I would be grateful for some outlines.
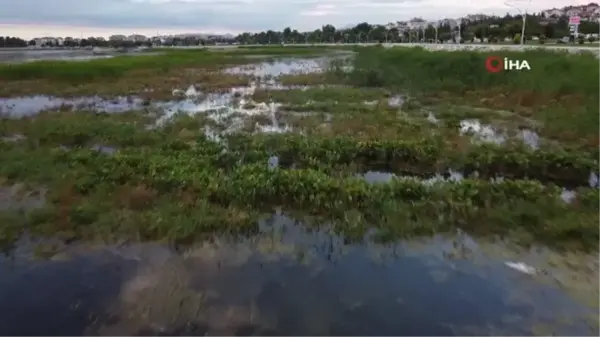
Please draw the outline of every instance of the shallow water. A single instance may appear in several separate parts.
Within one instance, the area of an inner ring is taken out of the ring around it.
[[[111,58],[115,55],[94,55],[89,52],[54,53],[32,52],[8,53],[0,53],[0,63],[24,63],[42,61],[86,61],[94,59]]]
[[[327,57],[322,58],[308,59],[301,59],[293,58],[260,63],[258,64],[237,66],[225,69],[225,73],[249,75],[260,77],[274,77],[283,75],[287,75],[303,73],[312,73],[324,71],[329,63],[331,62],[331,58]]]
[[[497,129],[491,125],[483,124],[479,121],[474,119],[469,119],[460,121],[460,132],[463,134],[473,134],[474,138],[479,141],[494,143],[499,144],[503,144],[507,142],[509,138],[505,131]],[[538,149],[540,146],[540,136],[535,132],[528,129],[522,129],[517,133],[516,137],[532,149]],[[432,114],[430,118],[435,118]]]
[[[477,242],[463,234],[383,245],[369,241],[352,245],[327,230],[307,231],[293,219],[277,212],[260,223],[261,233],[252,238],[225,238],[184,247],[175,247],[154,243],[96,247],[72,246],[47,261],[34,260],[25,243],[12,256],[0,261],[0,312],[4,318],[0,323],[0,335],[143,334],[197,334],[366,335],[529,334],[542,328],[561,334],[597,334],[599,330],[586,319],[597,310],[568,295],[563,280],[574,276],[587,277],[590,289],[597,289],[597,257],[571,257],[572,268],[560,263],[551,268],[547,261],[556,259],[556,254],[542,248],[518,252],[505,244]],[[520,262],[533,270],[531,275],[513,267]]]
[[[44,95],[8,98],[0,98],[0,116],[15,118],[22,117],[32,116],[44,111],[50,111],[59,109],[65,107],[71,107],[74,109],[85,109],[93,111],[112,113],[118,113],[141,109],[144,105],[144,100],[136,97],[119,96],[112,99],[106,99],[98,97],[63,98]]]

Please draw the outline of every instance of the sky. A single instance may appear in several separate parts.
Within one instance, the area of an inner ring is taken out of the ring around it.
[[[272,29],[281,30],[286,27],[303,31],[316,29],[325,24],[331,24],[337,27],[345,27],[362,22],[381,24],[419,17],[429,20],[460,17],[469,14],[501,15],[519,13],[515,9],[505,5],[503,0],[317,0],[0,0],[0,35],[18,36],[26,39],[45,36],[70,36],[77,37],[141,34],[145,35],[191,33],[234,34]],[[529,6],[527,0],[512,0],[517,7],[533,12],[556,7],[585,4],[591,1],[575,0],[566,1],[552,0],[531,0]]]

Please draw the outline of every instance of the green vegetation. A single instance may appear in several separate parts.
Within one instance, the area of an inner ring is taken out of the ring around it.
[[[486,54],[473,52],[430,52],[420,49],[390,49],[360,48],[349,72],[341,60],[324,75],[284,75],[288,83],[323,84],[335,83],[341,86],[285,90],[257,90],[244,104],[250,107],[268,101],[284,104],[273,116],[270,111],[244,116],[239,111],[219,121],[201,115],[177,115],[162,128],[147,128],[161,116],[150,108],[123,114],[96,114],[85,111],[45,113],[33,118],[1,120],[0,136],[23,135],[22,139],[0,141],[0,176],[5,186],[24,182],[29,190],[48,189],[46,206],[24,212],[3,212],[0,221],[0,242],[10,245],[26,230],[33,235],[54,236],[68,240],[165,240],[186,241],[217,233],[247,233],[256,230],[256,219],[278,207],[294,213],[314,216],[317,223],[328,223],[349,239],[361,239],[367,231],[375,231],[381,241],[414,235],[426,235],[460,229],[479,235],[510,235],[524,243],[541,242],[562,249],[597,249],[600,236],[598,225],[599,189],[587,187],[590,172],[598,172],[598,61],[589,55],[567,55],[538,51],[502,55],[512,59],[525,59],[531,64],[531,72],[486,73],[484,66]],[[481,143],[459,131],[458,123],[464,118],[479,118],[497,126],[533,128],[543,137],[539,149],[533,150],[512,139],[501,145]],[[191,65],[213,67],[238,59],[246,51],[223,52],[185,51],[170,65],[189,74]],[[274,117],[297,132],[281,134],[256,134],[257,125],[270,124]],[[421,180],[452,169],[463,172],[466,178],[458,182],[425,183]],[[204,129],[223,130],[231,126],[235,117],[245,126],[232,134],[223,134],[220,143],[207,138]],[[369,183],[359,175],[370,170],[397,174],[389,183]],[[576,198],[567,204],[559,195],[564,187],[576,189]],[[116,153],[106,153],[90,148],[96,145],[113,146]],[[150,64],[142,62],[122,72],[130,75]],[[91,67],[112,62],[126,62],[124,58],[86,63]],[[275,55],[261,48],[247,49],[254,54]],[[278,167],[268,167],[270,157],[278,156]],[[434,124],[425,117],[432,112],[441,120]],[[402,106],[389,100],[401,96],[407,100]],[[205,75],[206,81],[224,79]],[[83,62],[68,70],[76,73]],[[503,176],[503,181],[489,179]]]
[[[288,57],[292,55],[300,55],[307,57],[324,54],[330,49],[318,48],[280,48],[232,49],[156,49],[148,53],[141,53],[91,60],[84,62],[58,61],[44,61],[14,64],[0,64],[0,97],[46,94],[57,96],[92,96],[99,95],[109,97],[134,94],[150,99],[163,99],[170,98],[173,89],[187,88],[191,83],[195,83],[204,91],[219,91],[233,86],[248,85],[250,76],[226,74],[219,71],[226,66],[260,62],[278,57]]]
[[[182,67],[196,65],[212,66],[219,63],[232,62],[231,58],[201,50],[187,51],[176,50],[157,54],[142,55],[135,57],[125,55],[113,58],[97,59],[86,62],[54,61],[44,61],[19,64],[6,64],[0,65],[0,78],[10,80],[46,79],[62,81],[71,81],[75,82],[92,81],[102,79],[112,79],[124,76],[130,71],[152,69],[166,72],[174,67]]]
[[[593,145],[597,150],[599,115],[598,107],[600,88],[598,77],[599,67],[597,58],[590,54],[570,54],[539,50],[523,52],[502,52],[500,56],[515,60],[527,60],[531,67],[531,71],[488,73],[485,69],[485,58],[493,54],[470,51],[448,52],[443,51],[431,52],[418,48],[367,48],[358,53],[354,66],[354,71],[347,75],[338,70],[339,76],[348,76],[348,80],[355,86],[378,87],[387,87],[410,92],[423,100],[437,100],[447,103],[452,101],[464,105],[465,103],[489,108],[509,110],[537,120],[543,125],[542,134],[547,137],[571,141],[581,141]]]
[[[598,193],[596,189],[580,189],[577,204],[566,205],[558,196],[560,189],[533,181],[511,180],[496,183],[468,179],[459,183],[440,183],[429,186],[412,179],[399,179],[389,184],[369,184],[362,179],[341,175],[333,176],[320,169],[321,159],[336,163],[353,161],[347,153],[334,151],[344,149],[344,142],[334,140],[319,154],[319,147],[323,142],[311,144],[314,158],[298,158],[314,163],[312,167],[268,169],[264,156],[255,157],[249,162],[236,164],[237,153],[222,153],[221,146],[200,137],[193,145],[182,141],[170,141],[151,148],[129,148],[111,156],[89,149],[66,151],[52,148],[29,150],[3,145],[1,175],[7,178],[47,184],[66,194],[51,197],[52,204],[42,210],[34,212],[30,229],[39,232],[59,230],[59,235],[110,239],[109,234],[150,239],[165,237],[182,240],[216,230],[237,230],[254,228],[250,222],[233,222],[243,227],[235,227],[229,218],[220,217],[221,225],[206,223],[203,218],[217,213],[248,220],[254,209],[267,211],[277,204],[294,210],[302,210],[334,220],[347,235],[358,238],[371,226],[376,226],[384,236],[427,234],[451,229],[459,223],[463,229],[486,234],[503,234],[518,231],[522,237],[537,240],[583,243],[587,247],[594,247],[598,239],[597,215]],[[361,160],[367,164],[369,159],[376,165],[386,154],[374,144],[365,144]],[[187,195],[189,204],[164,206],[176,213],[156,213],[164,211],[153,207],[170,198],[181,201],[182,195]],[[141,221],[130,228],[123,228],[114,223],[124,216]],[[398,147],[397,158],[404,159],[414,155]],[[282,153],[283,161],[296,159]]]

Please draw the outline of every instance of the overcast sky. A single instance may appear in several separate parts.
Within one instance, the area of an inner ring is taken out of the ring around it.
[[[503,15],[508,12],[513,13],[517,11],[504,5],[504,0],[278,0],[0,0],[0,34],[30,38],[38,36],[107,36],[113,34],[130,34],[137,33],[146,35],[178,33],[237,33],[245,31],[257,31],[269,29],[280,30],[288,26],[301,30],[315,29],[327,23],[340,27],[362,22],[383,23],[405,20],[416,17],[433,20],[448,17],[456,17],[478,13]],[[532,0],[528,7],[530,12],[555,7],[588,3],[586,1]],[[527,0],[518,2],[520,8],[527,7]]]

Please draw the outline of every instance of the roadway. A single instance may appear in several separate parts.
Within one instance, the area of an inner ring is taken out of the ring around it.
[[[431,50],[447,50],[451,51],[458,50],[479,50],[483,51],[496,50],[502,50],[521,51],[535,49],[542,49],[559,50],[573,52],[580,52],[584,51],[593,52],[597,54],[600,53],[600,46],[559,45],[514,45],[492,44],[439,44],[417,43],[383,43],[382,45],[387,48],[400,47],[422,47]],[[350,44],[332,43],[323,43],[319,44],[285,44],[284,46],[335,46],[373,46],[378,43],[354,43]],[[193,46],[192,48],[226,49],[242,47],[264,47],[270,45],[212,45],[210,46]],[[189,47],[180,47],[183,48],[191,48]]]

